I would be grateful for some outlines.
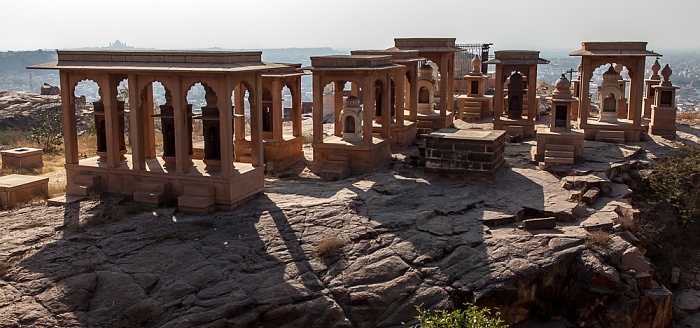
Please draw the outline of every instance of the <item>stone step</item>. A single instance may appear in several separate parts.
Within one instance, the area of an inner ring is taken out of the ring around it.
[[[184,212],[198,214],[207,214],[213,210],[215,204],[215,200],[214,196],[200,196],[186,195],[182,195],[178,197],[178,210]]]
[[[574,145],[553,144],[548,143],[545,147],[545,151],[549,150],[556,151],[567,151],[574,152],[575,149]]]
[[[622,131],[602,130],[598,130],[600,131],[597,131],[595,141],[604,142],[625,143],[625,133],[626,132]]]
[[[216,190],[213,185],[195,184],[185,184],[183,192],[184,195],[197,196],[208,197],[215,196]]]
[[[73,183],[81,185],[90,186],[96,186],[100,184],[100,176],[95,174],[81,173],[79,173],[73,177]]]
[[[544,159],[544,163],[547,164],[573,164],[574,162],[574,158],[572,157],[545,157]]]
[[[342,172],[346,171],[348,166],[348,162],[346,161],[333,161],[329,160],[324,163],[324,170],[326,170]]]
[[[465,121],[474,121],[479,120],[481,119],[481,115],[480,113],[476,113],[464,112],[461,115],[461,119]]]
[[[186,195],[182,195],[177,198],[178,200],[178,207],[182,207],[182,206],[190,208],[204,208],[213,206],[215,203],[215,196],[204,196]]]
[[[53,198],[47,200],[47,205],[50,206],[64,206],[70,204],[76,203],[86,199],[86,197],[84,196],[72,195],[63,195],[65,196],[60,196]]]
[[[69,195],[88,196],[92,194],[92,193],[96,191],[96,188],[92,185],[87,185],[72,183],[74,184],[68,184],[66,187],[66,194]]]
[[[328,157],[328,161],[349,161],[350,155],[349,153],[345,152],[329,152]]]
[[[150,191],[154,192],[167,193],[169,189],[169,182],[164,180],[144,180],[139,183],[139,189],[142,191]]]
[[[549,150],[545,149],[545,157],[556,157],[569,158],[573,158],[574,156],[574,152],[572,151],[551,150]]]
[[[161,192],[153,191],[137,191],[133,193],[133,200],[136,202],[152,205],[159,206],[165,203],[167,198],[165,193]]]

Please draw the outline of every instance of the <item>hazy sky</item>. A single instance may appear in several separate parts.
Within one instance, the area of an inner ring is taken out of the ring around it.
[[[25,50],[106,46],[117,39],[131,46],[162,49],[184,49],[217,47],[232,49],[306,47],[331,47],[342,50],[361,49],[381,49],[393,46],[393,37],[455,37],[458,43],[494,43],[493,49],[560,49],[572,51],[580,48],[580,41],[647,41],[649,50],[700,49],[700,0],[672,0],[662,1],[640,0],[525,0],[455,1],[433,0],[425,1],[351,0],[345,1],[323,0],[227,0],[162,1],[142,0],[97,1],[93,0],[0,0],[0,50]]]

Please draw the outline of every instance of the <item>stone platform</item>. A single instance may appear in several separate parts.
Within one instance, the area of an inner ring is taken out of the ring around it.
[[[20,203],[28,201],[33,197],[41,195],[45,197],[48,195],[48,186],[49,178],[47,177],[29,176],[23,175],[14,174],[6,176],[0,177],[0,208],[10,208],[15,206]]]
[[[463,130],[452,128],[445,128],[428,135],[426,139],[425,162],[425,172],[439,175],[446,178],[456,179],[492,180],[504,166],[505,131],[495,130]]]
[[[8,167],[21,168],[39,168],[43,167],[42,150],[40,149],[24,147],[22,148],[17,148],[8,150],[0,151],[2,158],[2,166],[6,168]]]

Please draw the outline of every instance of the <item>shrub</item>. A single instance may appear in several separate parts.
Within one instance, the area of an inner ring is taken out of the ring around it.
[[[609,233],[602,231],[596,231],[591,233],[587,236],[586,243],[586,247],[591,248],[595,246],[603,246],[607,245],[611,238],[611,236]]]
[[[415,317],[420,322],[413,328],[498,328],[505,327],[504,322],[500,317],[499,310],[492,314],[490,308],[482,308],[470,303],[464,303],[465,309],[449,310],[436,310],[431,313],[431,311],[422,309],[422,304],[416,307],[419,314]]]
[[[700,183],[700,149],[695,147],[685,146],[681,146],[677,153],[659,161],[652,168],[652,172],[648,177],[650,192],[646,201],[653,205],[657,205],[663,208],[671,208],[675,213],[677,218],[681,224],[685,224],[700,214],[700,191],[697,187]]]
[[[316,248],[317,254],[323,257],[330,257],[334,256],[345,246],[345,242],[338,238],[334,237],[330,237],[323,240]]]
[[[40,123],[29,131],[28,139],[33,142],[34,142],[46,152],[56,152],[62,144],[63,131],[60,105],[58,109],[52,108],[43,112],[36,120]]]

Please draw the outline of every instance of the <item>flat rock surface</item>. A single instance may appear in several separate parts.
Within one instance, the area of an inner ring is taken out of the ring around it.
[[[45,327],[61,326],[254,327],[397,327],[415,322],[415,306],[421,304],[426,308],[449,308],[458,300],[487,300],[494,291],[503,291],[526,300],[539,283],[562,281],[567,267],[584,249],[586,232],[579,225],[603,208],[581,209],[579,204],[570,202],[558,176],[538,169],[528,161],[533,142],[507,145],[508,166],[491,184],[440,179],[426,174],[402,161],[404,155],[416,151],[414,147],[397,155],[376,172],[339,181],[323,181],[304,170],[285,179],[266,179],[266,191],[234,210],[202,216],[183,214],[172,208],[145,208],[109,195],[59,207],[48,207],[39,203],[0,214],[0,327],[32,326]],[[599,174],[612,166],[604,161],[626,161],[639,154],[638,148],[609,144],[598,146],[601,161],[576,167],[583,174]],[[517,229],[519,222],[487,227],[482,220],[508,218],[522,219],[555,216],[557,228],[530,232]],[[317,247],[331,238],[341,242],[334,256],[320,256]],[[502,309],[505,319],[515,323],[530,316],[516,306]],[[599,200],[603,207],[615,200]],[[612,215],[610,206],[602,212]]]

